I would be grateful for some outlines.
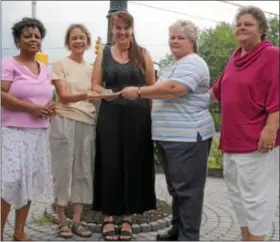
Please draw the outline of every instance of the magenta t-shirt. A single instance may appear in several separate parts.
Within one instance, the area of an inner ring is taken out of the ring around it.
[[[279,48],[274,46],[268,41],[263,41],[253,50],[242,57],[240,57],[241,48],[234,52],[219,80],[214,84],[212,89],[214,95],[221,104],[221,117],[222,121],[220,143],[220,147],[224,152],[233,153],[247,153],[257,151],[259,138],[262,130],[266,124],[266,121],[269,114],[280,110],[279,97],[280,93],[279,88]],[[276,141],[276,145],[280,145],[280,133],[278,129]]]
[[[53,89],[51,83],[49,72],[47,66],[40,62],[40,73],[38,76],[33,73],[24,65],[15,60],[14,57],[3,57],[1,69],[2,73],[1,80],[4,81],[11,81],[12,83],[10,88],[9,93],[18,98],[32,103],[40,105],[45,105],[52,100]],[[2,106],[1,109],[1,116],[2,126],[9,127],[41,128],[45,128],[49,126],[50,122],[50,118],[44,119],[34,117],[28,113],[24,112],[17,112],[11,111]]]

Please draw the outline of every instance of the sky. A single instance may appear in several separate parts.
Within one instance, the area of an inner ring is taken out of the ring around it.
[[[128,1],[128,11],[134,16],[135,22],[135,31],[137,42],[144,47],[148,49],[152,56],[153,60],[157,62],[169,52],[168,41],[168,27],[174,22],[179,19],[191,20],[201,29],[213,27],[222,21],[232,23],[238,7],[219,1]],[[36,10],[36,17],[42,21],[47,29],[47,34],[43,44],[43,51],[48,54],[50,63],[62,58],[68,54],[67,50],[64,47],[64,38],[65,32],[68,26],[73,23],[81,23],[85,24],[91,33],[93,44],[99,35],[105,43],[107,38],[107,21],[106,16],[109,9],[109,1],[37,1]],[[11,28],[14,23],[24,17],[31,16],[31,1],[1,1],[2,33],[2,47],[1,56],[17,54],[11,34]],[[274,13],[279,15],[279,1],[230,1],[228,2],[244,5],[252,5],[257,6],[265,11]],[[94,46],[85,53],[85,59],[91,63],[95,60]]]

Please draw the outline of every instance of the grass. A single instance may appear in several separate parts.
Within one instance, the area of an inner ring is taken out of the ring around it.
[[[32,222],[37,225],[42,226],[47,225],[52,223],[52,220],[50,215],[46,214],[41,214],[43,215],[40,215],[37,217],[32,216]]]

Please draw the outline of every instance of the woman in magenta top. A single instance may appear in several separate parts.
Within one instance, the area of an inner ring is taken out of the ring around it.
[[[224,172],[225,180],[228,186],[229,195],[241,227],[242,240],[249,241],[263,240],[270,231],[274,214],[277,204],[279,188],[279,92],[279,49],[266,40],[269,28],[265,15],[258,7],[242,7],[236,15],[236,26],[234,31],[239,47],[232,55],[220,78],[214,85],[212,89],[212,95],[221,105],[222,126],[220,146],[224,154]]]
[[[1,240],[3,240],[3,231],[11,205],[16,208],[16,218],[14,236],[13,240],[24,241],[31,240],[24,234],[24,228],[31,201],[37,195],[42,195],[51,193],[52,183],[49,146],[48,137],[48,128],[50,124],[50,117],[54,112],[54,106],[51,102],[53,91],[47,66],[35,60],[35,56],[41,47],[41,42],[45,35],[46,30],[42,23],[36,19],[29,18],[25,18],[13,25],[12,32],[15,43],[19,50],[19,55],[12,57],[3,57],[2,62],[1,93],[1,118],[2,152],[1,167],[2,171],[1,178]]]

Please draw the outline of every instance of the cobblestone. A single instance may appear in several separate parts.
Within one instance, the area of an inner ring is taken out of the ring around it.
[[[140,233],[141,232],[141,228],[140,225],[136,224],[133,224],[132,228],[134,233]]]
[[[239,226],[227,195],[227,190],[225,185],[223,179],[208,177],[206,186],[204,206],[201,230],[201,240],[214,241],[236,241],[240,240],[239,230]],[[39,197],[33,202],[27,222],[26,233],[31,236],[34,241],[63,241],[63,239],[57,237],[57,225],[51,223],[42,218],[46,209],[49,209],[49,207],[52,202],[51,196],[47,197]],[[170,203],[171,199],[167,191],[165,179],[163,175],[159,174],[156,177],[156,187],[157,197]],[[275,215],[273,225],[273,231],[267,236],[266,240],[279,241],[279,203]],[[11,240],[12,238],[14,222],[14,211],[11,211],[4,232],[4,240]],[[142,233],[144,232],[133,235],[133,240],[151,241],[155,240],[156,232]],[[94,241],[102,240],[101,235],[98,229],[100,225],[96,225],[92,237],[85,239],[74,236],[72,240],[83,241],[81,240]],[[167,222],[163,220],[163,224]]]
[[[157,221],[160,229],[162,229],[166,227],[167,226],[167,222],[164,220],[159,220]]]
[[[144,234],[146,231],[146,233],[150,231],[150,225],[148,224],[141,224],[141,230]]]
[[[157,222],[151,222],[150,224],[152,228],[152,231],[156,231],[159,230],[159,226]]]

